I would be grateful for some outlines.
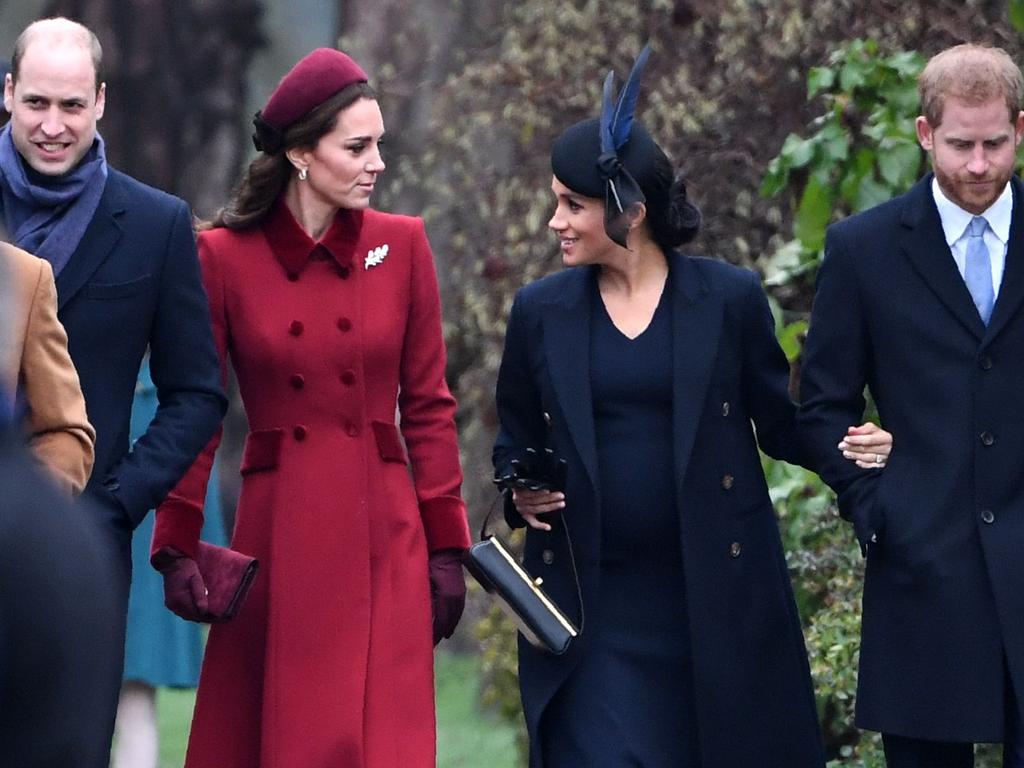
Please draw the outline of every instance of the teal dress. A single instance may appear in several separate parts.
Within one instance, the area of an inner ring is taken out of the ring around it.
[[[193,688],[197,686],[203,651],[200,625],[180,619],[164,607],[162,578],[149,563],[150,549],[155,515],[150,511],[134,533],[132,543],[132,579],[129,600],[125,653],[124,680],[140,681],[156,687]],[[147,358],[140,371],[133,406],[131,424],[131,438],[133,442],[141,436],[157,411],[157,393],[151,378]],[[217,490],[217,472],[212,473],[204,513],[203,540],[224,546],[226,539]]]

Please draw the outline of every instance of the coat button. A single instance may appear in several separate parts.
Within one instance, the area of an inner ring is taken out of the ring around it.
[[[982,444],[986,446],[992,446],[995,441],[994,435],[988,431],[983,431],[980,435],[980,439]]]
[[[721,483],[723,489],[728,490],[732,489],[734,482],[734,478],[731,474],[727,474],[723,476]]]
[[[287,277],[288,281],[292,282],[296,282],[299,278],[299,274],[295,272],[288,272]]]
[[[342,317],[337,320],[337,326],[339,330],[343,332],[347,332],[351,330],[352,324],[350,320],[346,317]]]
[[[341,279],[348,279],[351,271],[349,267],[345,266],[341,266],[337,268],[338,274]]]
[[[979,367],[983,370],[987,371],[992,369],[993,365],[992,358],[988,355],[981,355],[978,361]]]
[[[304,377],[300,374],[296,373],[291,375],[289,381],[291,385],[294,389],[299,389],[303,388],[304,384]]]
[[[293,428],[293,436],[296,441],[302,441],[306,438],[307,434],[307,430],[305,426],[301,425],[295,425]]]
[[[994,513],[990,510],[986,509],[981,512],[981,518],[984,523],[988,524],[992,524],[995,519]]]
[[[549,549],[544,549],[541,554],[542,560],[544,564],[549,565],[553,564],[555,558],[553,550]]]
[[[722,403],[722,416],[725,417],[729,416],[730,410],[730,402],[726,401]]]
[[[357,437],[360,432],[358,425],[350,421],[345,422],[344,430],[347,435],[351,437]]]
[[[356,382],[356,376],[354,372],[350,370],[346,370],[341,374],[340,378],[343,384],[347,386],[353,386]]]
[[[550,428],[552,425],[552,419],[550,413],[545,411],[542,415],[546,426]]]
[[[742,545],[738,542],[733,542],[730,546],[730,553],[731,557],[735,558],[739,557],[742,551]]]
[[[293,336],[297,336],[301,335],[304,329],[303,323],[297,320],[293,320],[289,326],[289,333]]]

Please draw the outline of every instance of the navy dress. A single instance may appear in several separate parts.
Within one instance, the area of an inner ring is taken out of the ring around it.
[[[607,313],[595,280],[592,285],[590,376],[602,498],[601,527],[600,604],[586,618],[585,631],[593,637],[591,647],[544,713],[543,748],[545,765],[664,768],[699,766],[687,615],[673,465],[673,426],[672,292],[667,285],[649,326],[632,341],[618,330]]]

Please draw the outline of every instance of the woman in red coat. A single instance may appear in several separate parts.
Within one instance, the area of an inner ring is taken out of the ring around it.
[[[378,213],[367,206],[383,165],[380,149],[384,128],[379,108],[362,68],[340,51],[318,48],[285,75],[256,120],[258,155],[229,205],[199,237],[201,262],[221,359],[233,362],[249,423],[233,548],[260,559],[261,573],[239,616],[211,630],[198,693],[186,764],[190,768],[410,768],[435,765],[432,646],[452,632],[461,612],[465,593],[459,555],[469,543],[454,422],[455,403],[444,380],[445,357],[435,268],[421,219]],[[201,617],[202,589],[194,563],[204,492],[217,437],[158,511],[153,547],[163,563],[167,601],[183,614]]]

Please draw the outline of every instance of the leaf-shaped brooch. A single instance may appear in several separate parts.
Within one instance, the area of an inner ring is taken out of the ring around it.
[[[364,269],[367,270],[382,263],[387,255],[389,248],[388,244],[384,244],[369,250],[364,262]]]

